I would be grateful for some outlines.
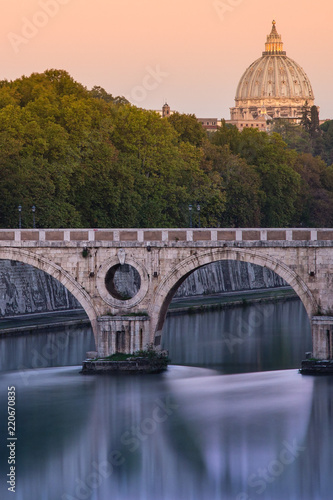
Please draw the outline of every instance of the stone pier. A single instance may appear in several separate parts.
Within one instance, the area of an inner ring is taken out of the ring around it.
[[[312,319],[312,325],[313,347],[313,357],[317,359],[332,360],[333,358],[333,316],[314,316]]]
[[[105,357],[113,354],[117,352],[122,353],[132,353],[141,349],[145,349],[150,340],[149,323],[149,317],[145,316],[103,316],[97,319],[98,325],[97,341],[96,344],[98,357]]]

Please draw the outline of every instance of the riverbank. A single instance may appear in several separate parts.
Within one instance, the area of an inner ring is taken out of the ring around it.
[[[85,312],[81,309],[71,309],[73,310],[59,311],[54,311],[42,313],[24,314],[26,315],[8,317],[0,319],[0,337],[20,335],[28,335],[36,332],[40,330],[49,330],[61,328],[74,325],[89,325],[90,321]]]
[[[225,292],[208,296],[204,295],[173,299],[168,310],[168,315],[174,315],[186,313],[195,313],[239,306],[250,305],[256,303],[263,303],[281,301],[292,300],[298,297],[296,293],[290,286],[286,287],[281,287],[266,289],[248,290],[229,292]]]
[[[211,295],[201,295],[183,298],[177,298],[172,301],[169,307],[168,315],[174,315],[188,313],[197,313],[206,311],[210,311],[238,306],[250,305],[254,303],[272,302],[289,300],[297,298],[297,295],[291,287],[279,287],[275,288],[227,292]],[[73,309],[72,310],[27,314],[19,316],[8,317],[0,319],[0,337],[18,335],[28,335],[36,332],[40,330],[50,330],[75,325],[86,325],[91,324],[84,310]]]

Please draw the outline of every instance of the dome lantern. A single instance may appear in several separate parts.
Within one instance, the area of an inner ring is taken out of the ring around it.
[[[277,21],[273,20],[272,25],[272,29],[270,35],[267,36],[267,41],[265,45],[265,51],[263,52],[263,56],[268,55],[286,55],[286,53],[283,49],[283,44],[281,35],[278,34],[276,27],[276,22]]]

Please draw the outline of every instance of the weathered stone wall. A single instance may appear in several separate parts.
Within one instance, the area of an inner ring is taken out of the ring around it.
[[[0,260],[0,317],[60,310],[76,309],[82,307],[68,290],[58,281],[46,273],[33,267],[16,261]],[[178,290],[176,297],[192,296],[204,294],[212,294],[222,292],[265,288],[282,286],[286,285],[285,281],[269,269],[239,261],[222,261],[200,268],[188,277]],[[124,273],[117,273],[116,280],[117,289],[127,294],[135,295],[138,289],[138,273],[133,274],[130,266],[124,266]]]
[[[74,297],[61,283],[46,273],[31,266],[16,261],[4,260],[0,260],[0,317],[17,315],[31,313],[38,313],[59,310],[76,309],[82,307]]]
[[[185,297],[214,294],[223,292],[271,288],[289,285],[284,280],[271,270],[257,265],[239,261],[220,261],[202,267],[193,272],[184,282],[179,288],[174,297]],[[132,298],[139,289],[138,274],[133,267],[124,265],[120,267],[115,276],[114,282],[118,291],[122,294],[130,295]]]
[[[190,296],[204,294],[211,294],[223,292],[245,290],[260,289],[284,286],[289,285],[274,272],[266,268],[257,265],[239,261],[220,261],[208,265],[198,269],[189,276],[179,288],[176,294],[176,297]]]

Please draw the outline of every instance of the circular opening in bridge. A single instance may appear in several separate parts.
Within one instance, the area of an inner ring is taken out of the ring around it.
[[[124,301],[131,299],[137,294],[140,289],[141,285],[141,280],[140,275],[136,269],[132,266],[127,264],[118,264],[111,267],[107,273],[105,277],[105,284],[106,288],[113,298]]]

